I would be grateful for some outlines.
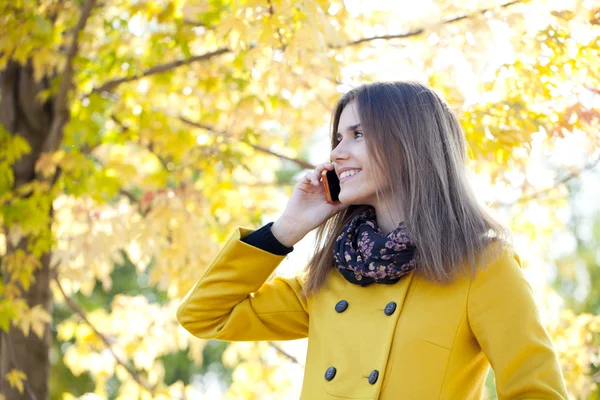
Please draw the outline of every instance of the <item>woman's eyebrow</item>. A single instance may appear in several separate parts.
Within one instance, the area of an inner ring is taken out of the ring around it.
[[[362,125],[359,123],[357,124],[351,125],[346,128],[346,131],[351,131],[356,129]],[[336,135],[340,135],[342,133],[338,132],[337,131]]]

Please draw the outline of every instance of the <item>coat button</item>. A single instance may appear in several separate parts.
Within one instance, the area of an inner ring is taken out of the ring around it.
[[[348,302],[345,300],[341,300],[336,304],[335,309],[338,313],[344,312],[347,308],[348,306]]]
[[[380,373],[376,370],[373,370],[370,374],[368,380],[370,384],[375,384],[378,379],[378,374]]]
[[[336,368],[334,367],[329,367],[326,371],[325,375],[325,379],[328,381],[332,380],[334,377],[336,373]]]
[[[387,304],[384,310],[384,313],[389,316],[390,315],[391,315],[395,312],[396,308],[396,303],[392,301]]]

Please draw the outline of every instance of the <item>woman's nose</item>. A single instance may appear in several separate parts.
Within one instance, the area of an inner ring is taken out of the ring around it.
[[[347,158],[347,152],[342,149],[340,149],[341,145],[342,144],[338,144],[330,153],[330,160],[333,162],[337,160],[338,159],[342,159]]]

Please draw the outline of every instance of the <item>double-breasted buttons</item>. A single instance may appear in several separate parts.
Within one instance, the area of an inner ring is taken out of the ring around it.
[[[390,315],[391,315],[395,312],[397,305],[396,303],[392,301],[387,304],[384,310],[384,313],[389,316]]]
[[[331,381],[334,377],[336,373],[336,368],[332,366],[328,368],[325,373],[325,378],[327,381]]]
[[[378,379],[379,372],[377,371],[379,370],[373,370],[370,374],[368,380],[369,383],[371,384],[375,384]]]
[[[335,306],[335,310],[339,313],[343,312],[346,310],[348,306],[348,302],[345,300],[340,300]]]

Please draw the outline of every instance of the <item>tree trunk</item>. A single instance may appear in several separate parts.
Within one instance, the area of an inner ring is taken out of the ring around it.
[[[35,179],[35,166],[47,138],[52,121],[52,99],[42,104],[37,98],[38,93],[49,86],[49,81],[45,78],[38,82],[34,80],[32,64],[22,65],[11,61],[0,73],[0,122],[6,130],[14,135],[19,135],[26,139],[32,150],[13,165],[14,179],[14,188]],[[41,339],[31,332],[26,338],[20,329],[11,326],[8,334],[2,333],[0,352],[0,374],[2,392],[8,400],[29,399],[48,400],[49,364],[49,351],[51,343],[51,328],[47,326]],[[30,308],[40,304],[51,315],[50,269],[49,271],[50,252],[39,259],[41,267],[34,272],[35,279],[23,296]],[[23,396],[17,390],[12,389],[3,376],[14,368],[22,371],[28,376]],[[27,251],[28,237],[23,237],[16,247],[7,242],[7,254],[20,249]],[[7,283],[11,278],[3,267],[3,279]]]
[[[49,351],[51,344],[51,332],[50,327],[46,327],[43,337],[40,338],[31,331],[26,338],[19,328],[12,326],[9,332],[2,335],[0,365],[0,370],[3,376],[14,368],[24,372],[27,376],[24,395],[20,394],[15,388],[11,388],[6,380],[2,385],[2,394],[9,400],[31,399],[44,400],[48,399],[49,391],[48,385],[49,379]],[[30,308],[40,304],[51,314],[51,293],[49,285],[50,277],[49,262],[50,256],[47,252],[41,259],[41,268],[37,269],[34,275],[35,280],[23,296]],[[26,246],[27,239],[23,239],[17,248],[11,248],[7,245],[7,251],[12,251]],[[5,270],[2,276],[7,277]]]

